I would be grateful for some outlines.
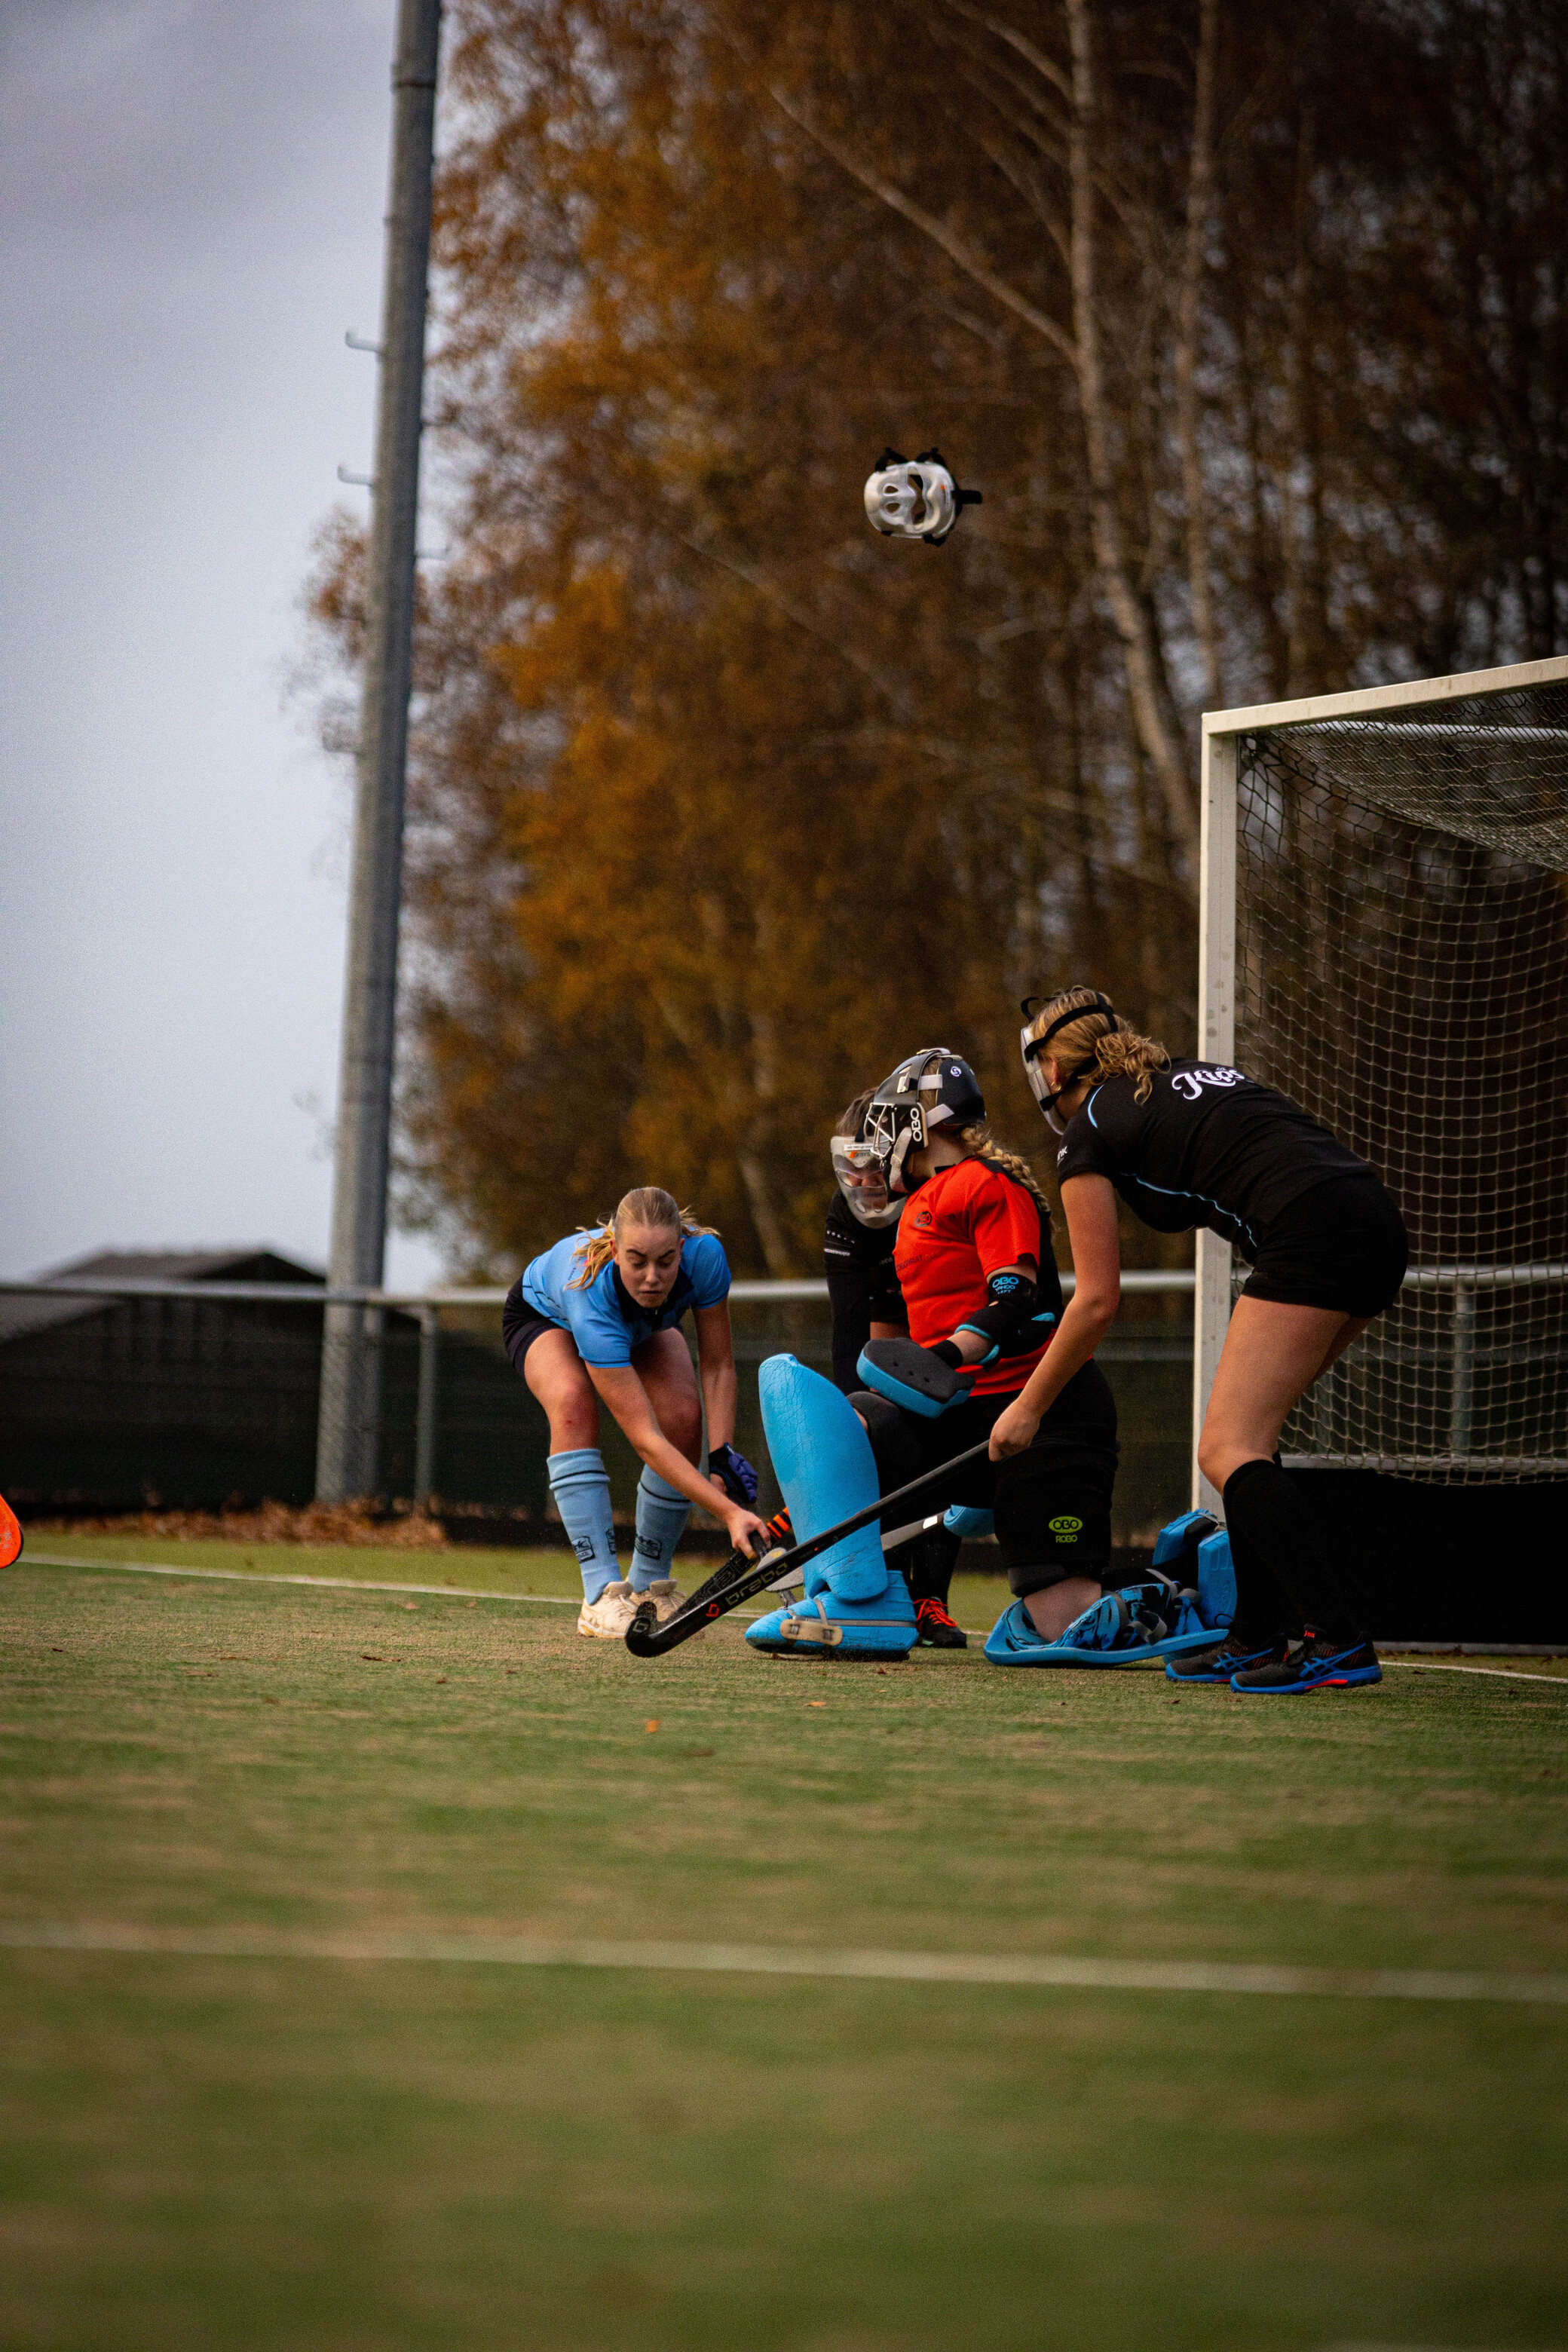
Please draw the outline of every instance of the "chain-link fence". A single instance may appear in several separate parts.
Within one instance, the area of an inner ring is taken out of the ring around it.
[[[500,1289],[345,1297],[303,1283],[90,1281],[0,1284],[0,1488],[25,1514],[218,1509],[268,1500],[303,1506],[314,1496],[321,1380],[334,1360],[321,1344],[328,1301],[360,1323],[362,1348],[373,1357],[377,1495],[386,1502],[427,1504],[456,1535],[517,1541],[549,1526],[546,1423],[501,1351]],[[1121,1314],[1100,1353],[1118,1398],[1123,1446],[1116,1518],[1119,1540],[1137,1541],[1185,1505],[1191,1369],[1190,1272],[1128,1274]],[[824,1283],[736,1283],[731,1307],[741,1390],[737,1444],[760,1467],[765,1506],[777,1506],[757,1404],[756,1366],[782,1349],[828,1374],[832,1336]],[[630,1511],[637,1468],[633,1453],[606,1412],[601,1438],[618,1507]]]

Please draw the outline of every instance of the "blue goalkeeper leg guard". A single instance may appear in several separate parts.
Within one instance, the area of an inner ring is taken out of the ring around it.
[[[798,1543],[807,1539],[876,1501],[879,1486],[870,1444],[857,1412],[833,1384],[785,1354],[767,1360],[759,1371],[759,1391],[769,1452]],[[752,1646],[775,1654],[895,1659],[906,1658],[917,1637],[917,1618],[903,1576],[889,1569],[880,1546],[880,1528],[873,1522],[805,1565],[805,1596],[758,1619],[745,1636]]]

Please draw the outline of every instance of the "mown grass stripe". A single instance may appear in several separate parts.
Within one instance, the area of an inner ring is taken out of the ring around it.
[[[344,1578],[68,1557],[27,1550],[18,1563],[83,1570],[318,1588],[352,1591],[371,1591],[446,1598],[458,1598],[580,1608],[580,1598],[531,1593],[511,1593],[485,1589],[425,1585],[354,1578]],[[1519,1669],[1501,1669],[1384,1655],[1383,1664],[1427,1671],[1458,1672],[1554,1683],[1568,1695],[1568,1679]],[[737,1626],[766,1612],[738,1610],[731,1614]],[[972,1639],[984,1640],[991,1628],[963,1628]]]
[[[0,1921],[0,1948],[138,1956],[461,1964],[767,1975],[1085,1990],[1568,2005],[1568,1976],[1441,1970],[1350,1970],[1268,1964],[1122,1960],[1060,1955],[945,1953],[691,1943],[451,1936],[315,1935],[83,1923]]]

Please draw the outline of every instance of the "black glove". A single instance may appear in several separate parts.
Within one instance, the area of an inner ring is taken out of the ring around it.
[[[758,1490],[758,1475],[752,1465],[727,1441],[709,1448],[708,1467],[710,1475],[718,1475],[731,1502],[749,1509],[754,1507]]]

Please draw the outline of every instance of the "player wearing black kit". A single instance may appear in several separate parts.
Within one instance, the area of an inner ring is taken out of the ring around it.
[[[841,1146],[858,1140],[874,1089],[868,1089],[846,1108],[834,1132],[835,1172],[838,1179],[826,1217],[824,1253],[832,1322],[833,1379],[846,1394],[862,1386],[857,1369],[860,1353],[869,1338],[897,1336],[909,1328],[894,1259],[899,1218],[904,1200],[889,1201],[874,1169],[840,1167]]]
[[[1199,1466],[1223,1496],[1238,1588],[1237,1615],[1217,1650],[1167,1663],[1174,1680],[1228,1681],[1240,1692],[1290,1693],[1380,1681],[1382,1670],[1332,1565],[1329,1535],[1312,1523],[1302,1490],[1278,1464],[1279,1433],[1292,1405],[1399,1293],[1408,1244],[1398,1207],[1372,1168],[1289,1098],[1230,1066],[1169,1057],[1162,1046],[1126,1029],[1097,991],[1075,986],[1044,1003],[1023,1030],[1026,1072],[1047,1117],[1063,1137],[1058,1170],[1078,1284],[1054,1346],[992,1438],[999,1457],[1027,1443],[1063,1382],[1089,1354],[1115,1311],[1119,1288],[1118,1196],[1156,1231],[1206,1227],[1227,1240],[1254,1268],[1233,1314],[1199,1439]]]
[[[829,1143],[837,1185],[825,1232],[825,1263],[832,1318],[833,1377],[847,1395],[864,1388],[857,1365],[868,1340],[905,1335],[910,1324],[895,1261],[900,1218],[906,1198],[888,1195],[881,1165],[864,1143],[865,1118],[877,1089],[868,1089],[845,1109]],[[907,1580],[916,1610],[920,1646],[964,1648],[968,1643],[947,1607],[952,1578],[961,1544],[960,1536],[940,1528],[928,1530],[892,1556]]]

